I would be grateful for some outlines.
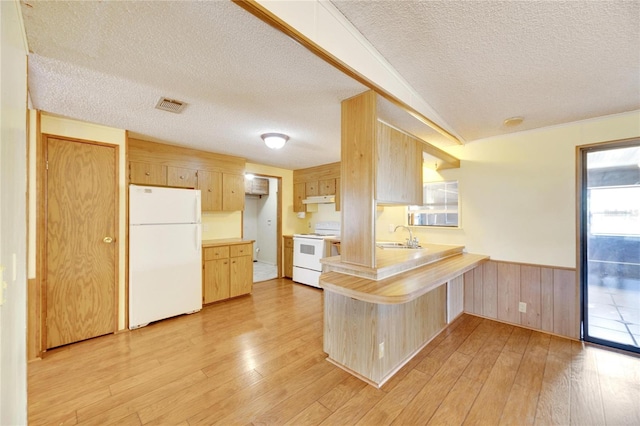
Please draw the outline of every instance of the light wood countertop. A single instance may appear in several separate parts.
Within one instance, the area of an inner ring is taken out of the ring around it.
[[[235,245],[249,243],[253,243],[254,240],[243,239],[239,238],[233,238],[229,239],[211,239],[202,241],[202,248],[220,246]]]
[[[408,271],[386,278],[378,280],[355,276],[333,271],[323,273],[320,277],[320,286],[325,290],[371,303],[380,304],[399,304],[411,301],[425,294],[449,280],[464,273],[489,260],[489,256],[476,254],[459,253]]]
[[[424,244],[422,249],[402,249],[390,248],[386,249],[376,248],[376,268],[371,268],[342,262],[340,256],[336,256],[320,259],[323,266],[323,271],[333,271],[374,280],[381,280],[424,265],[452,256],[463,253],[464,246],[436,244]]]

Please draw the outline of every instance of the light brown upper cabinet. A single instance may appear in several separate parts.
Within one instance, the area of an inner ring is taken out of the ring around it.
[[[370,268],[376,268],[376,251],[375,240],[376,208],[378,204],[422,205],[422,161],[424,152],[438,159],[438,169],[460,167],[459,159],[403,130],[403,123],[416,124],[415,120],[434,131],[438,129],[435,124],[422,120],[372,91],[367,91],[341,102],[341,175],[349,177],[340,183],[342,218],[342,229],[348,229],[349,233],[343,233],[341,241],[341,261]]]
[[[167,169],[167,185],[171,187],[192,188],[196,188],[198,176],[197,175],[197,170],[194,170],[186,168],[175,167],[169,166]]]
[[[129,161],[129,182],[133,184],[167,186],[167,167],[163,165],[145,162]]]
[[[319,183],[319,195],[323,196],[326,195],[336,195],[336,180],[335,178],[333,179],[328,179],[320,180]]]
[[[316,181],[305,182],[305,197],[314,196],[318,196],[319,194],[318,181],[316,180]]]
[[[202,211],[238,211],[244,209],[244,176],[246,159],[170,145],[129,138],[128,143],[128,151],[131,183],[191,188],[197,188],[201,190]]]
[[[313,196],[336,195],[336,210],[340,210],[340,203],[338,199],[339,193],[338,187],[340,179],[340,162],[336,162],[319,166],[302,169],[294,170],[293,207],[294,212],[307,212],[306,205],[301,202],[306,198]]]
[[[222,211],[222,173],[218,172],[211,172],[200,170],[198,173],[198,187],[201,191],[201,197],[202,211]]]
[[[244,194],[244,175],[238,175],[223,173],[222,179],[223,183],[222,200],[222,211],[234,211],[243,210],[245,201]]]
[[[377,122],[377,136],[376,140],[377,146],[376,201],[381,204],[422,205],[423,194],[422,187],[422,142],[403,132],[381,122]]]
[[[293,204],[293,208],[294,212],[306,212],[306,205],[301,202],[305,199],[305,191],[306,183],[294,183],[293,193],[294,199]]]
[[[253,179],[245,179],[244,186],[245,184],[245,194],[254,195],[269,195],[269,180],[265,178],[254,177]]]

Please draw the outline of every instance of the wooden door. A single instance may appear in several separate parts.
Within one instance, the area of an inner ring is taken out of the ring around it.
[[[45,315],[46,349],[110,333],[116,331],[117,250],[116,238],[117,222],[117,148],[115,147],[49,137],[46,141],[45,151],[47,166],[45,190],[46,204],[46,226]]]

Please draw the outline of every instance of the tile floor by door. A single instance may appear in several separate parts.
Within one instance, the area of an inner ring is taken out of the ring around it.
[[[278,266],[258,261],[253,264],[254,267],[253,272],[253,282],[259,282],[268,280],[278,278],[277,273],[277,267]]]
[[[619,285],[602,280],[598,284],[588,285],[588,323],[590,336],[636,347],[640,347],[640,281],[632,280]]]

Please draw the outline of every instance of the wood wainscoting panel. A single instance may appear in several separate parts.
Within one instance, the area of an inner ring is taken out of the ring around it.
[[[553,333],[574,338],[579,338],[579,330],[576,315],[579,306],[575,303],[576,295],[576,279],[574,271],[559,269],[554,269],[554,326]]]
[[[482,315],[489,318],[497,319],[498,305],[498,282],[497,263],[489,261],[479,266],[483,272],[483,308]]]
[[[579,299],[577,295],[575,271],[567,268],[557,268],[491,260],[464,274],[464,312],[498,320],[579,340]],[[527,303],[526,313],[519,313],[519,302]],[[482,280],[477,278],[482,273]]]
[[[464,277],[461,275],[448,281],[447,286],[447,323],[451,323],[456,318],[464,312]]]
[[[520,265],[511,263],[501,263],[498,264],[498,319],[508,322],[518,324],[520,323],[520,314],[518,310],[518,304],[520,300]]]
[[[474,287],[474,274],[473,270],[467,272],[463,275],[464,285],[464,299],[463,303],[465,312],[470,313],[476,314],[474,303],[475,302]]]
[[[480,315],[484,315],[484,308],[483,285],[483,268],[476,268],[471,272],[473,272],[474,286],[474,311]]]
[[[536,329],[541,329],[541,268],[536,266],[522,265],[520,268],[521,272],[520,283],[520,301],[526,303],[526,313],[520,313],[520,323],[525,326]]]
[[[554,316],[554,305],[553,276],[554,276],[552,268],[543,268],[541,270],[541,280],[540,284],[541,300],[541,305],[540,309],[541,315],[541,322],[540,329],[549,332],[553,332]]]

